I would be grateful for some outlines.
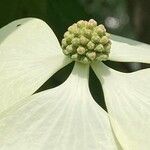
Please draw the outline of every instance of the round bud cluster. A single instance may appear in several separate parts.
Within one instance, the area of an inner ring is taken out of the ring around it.
[[[64,37],[62,41],[62,45],[63,53],[72,59],[79,62],[86,63],[90,63],[94,61],[104,61],[108,59],[111,47],[110,34],[107,33],[105,27],[101,24],[99,25],[98,26],[96,21],[92,19],[88,20],[90,21],[85,21],[81,20],[69,27],[67,32],[65,32]]]

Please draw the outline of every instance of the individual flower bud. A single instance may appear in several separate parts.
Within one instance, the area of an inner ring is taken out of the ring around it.
[[[87,48],[90,50],[94,50],[95,46],[95,44],[94,43],[90,41],[89,43],[88,41]]]
[[[86,64],[90,62],[90,60],[86,57],[85,56],[82,60],[82,62]]]
[[[72,45],[68,45],[66,48],[66,49],[68,52],[69,53],[73,52],[73,48]]]
[[[66,33],[65,31],[64,37],[66,38],[70,33],[68,30]]]
[[[82,36],[81,35],[80,40],[81,45],[85,45],[83,46],[87,45],[87,44],[89,41],[86,37]]]
[[[74,24],[68,28],[68,31],[72,33],[73,32],[76,27],[77,29],[77,24]]]
[[[93,19],[90,19],[89,22],[90,23],[95,27],[97,26],[97,22]]]
[[[68,45],[66,39],[62,39],[62,43],[61,41],[62,45],[63,49],[64,48]]]
[[[100,40],[100,43],[104,44],[102,45],[106,44],[109,40],[107,36],[103,36]]]
[[[80,39],[78,38],[73,38],[73,40],[71,42],[73,46],[78,47],[80,43]]]
[[[101,44],[99,44],[99,46],[98,44],[94,50],[98,52],[102,52],[104,49],[103,45]]]
[[[104,32],[104,31],[101,27],[97,26],[99,27],[96,27],[94,31],[100,36],[103,36]]]
[[[80,34],[80,30],[78,28],[74,28],[72,32],[75,36],[79,36]]]
[[[82,33],[86,38],[90,39],[92,35],[92,34],[91,30],[87,29],[83,29],[82,32]]]
[[[103,61],[108,60],[108,55],[103,54],[101,55],[95,59],[98,59],[96,60]]]
[[[105,33],[106,31],[106,27],[105,29],[104,25],[101,24],[97,27],[100,27]]]
[[[87,52],[86,55],[89,59],[93,61],[96,57],[96,53],[94,52]]]
[[[86,51],[84,47],[79,46],[77,49],[77,53],[81,55],[85,53],[85,51]]]
[[[85,23],[86,25],[85,21],[81,20],[77,22],[77,25],[80,29],[81,28],[85,27]]]
[[[67,34],[69,35],[65,38],[67,43],[70,44],[71,44],[71,42],[74,37],[74,35],[72,34]]]
[[[105,35],[110,39],[111,34],[110,36],[110,34],[106,32]]]
[[[100,37],[97,35],[93,36],[92,35],[91,41],[94,43],[99,43],[100,41]]]
[[[76,60],[78,58],[78,54],[73,54],[71,57],[71,58]]]
[[[62,51],[64,52],[63,53],[66,55],[70,54],[69,53],[66,49]]]
[[[110,45],[109,43],[105,45],[104,48],[105,49],[107,53],[109,53],[111,48],[111,43]]]
[[[97,26],[97,22],[93,19],[90,19],[88,23],[87,22],[87,27],[91,29],[92,29]]]

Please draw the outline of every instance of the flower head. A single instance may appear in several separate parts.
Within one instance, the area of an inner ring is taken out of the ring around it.
[[[111,44],[110,40],[110,36],[106,31],[105,27],[102,25],[98,25],[97,27],[97,23],[95,20],[91,19],[88,21],[82,21],[84,20],[79,21],[68,28],[68,31],[64,34],[64,38],[62,41],[62,45],[63,53],[72,59],[79,62],[86,63],[90,63],[94,61],[103,61],[107,60],[110,52]]]
[[[75,26],[79,27],[79,30],[73,26],[69,27],[67,33],[65,33],[61,48],[57,39],[53,32],[46,23],[38,19],[30,18],[15,21],[4,27],[0,31],[0,112],[0,149],[5,150],[14,150],[18,149],[23,150],[29,149],[36,150],[74,150],[117,150],[121,148],[124,150],[148,150],[150,146],[150,110],[150,96],[149,92],[150,88],[150,69],[146,69],[131,73],[121,73],[105,65],[102,61],[103,59],[99,60],[97,54],[104,54],[96,50],[101,50],[101,47],[95,48],[101,44],[106,54],[106,49],[105,45],[110,44],[108,36],[105,29],[101,24],[99,29],[95,20],[85,21],[79,21]],[[107,54],[107,59],[113,61],[150,63],[150,46],[145,44],[124,38],[112,35],[111,37],[112,46],[111,50]],[[35,94],[34,93],[45,81],[61,68],[75,60],[76,62],[70,75],[66,81],[58,87]],[[94,100],[91,95],[88,84],[89,72],[89,66],[92,67],[102,85],[108,113],[103,110]],[[85,26],[89,28],[88,31],[83,30],[87,34],[80,33]],[[92,35],[96,33],[99,34],[98,38]],[[92,53],[89,57],[86,53]],[[88,61],[83,61],[86,57]],[[77,57],[73,56],[77,53]]]

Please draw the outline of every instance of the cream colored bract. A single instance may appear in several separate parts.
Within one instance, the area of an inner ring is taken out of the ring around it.
[[[46,23],[41,20],[33,18],[28,18],[15,21],[4,27],[0,31],[0,118],[0,150],[88,150],[149,150],[150,146],[150,69],[146,69],[131,73],[122,73],[110,68],[101,62],[92,63],[91,65],[102,85],[105,99],[108,111],[107,113],[95,102],[90,93],[88,84],[89,72],[89,65],[81,64],[76,62],[70,75],[66,81],[58,87],[35,94],[33,94],[44,82],[60,69],[71,62],[63,53],[56,36]],[[113,61],[132,62],[139,62],[150,63],[150,46],[148,45],[121,37],[112,35],[112,47],[109,59]]]

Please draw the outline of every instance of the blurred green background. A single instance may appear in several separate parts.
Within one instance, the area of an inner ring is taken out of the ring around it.
[[[54,31],[59,40],[61,40],[64,32],[67,30],[68,26],[81,19],[87,20],[93,18],[99,23],[103,23],[106,27],[109,32],[119,35],[139,40],[146,43],[150,43],[150,0],[90,0],[0,0],[0,28],[13,20],[25,17],[35,17],[40,18],[47,22]],[[60,84],[66,79],[70,72],[72,68],[72,63],[71,65],[62,70],[55,75],[41,87],[38,91],[40,91]],[[104,107],[103,95],[100,84],[98,84],[98,81],[91,69],[90,74],[91,78],[90,79],[90,84],[91,92],[93,96],[100,105]],[[121,64],[110,62],[106,62],[111,66],[118,70],[125,71],[123,72],[128,72],[142,68],[144,65],[139,64],[135,63]],[[61,73],[61,78],[59,77]]]
[[[61,39],[63,34],[69,25],[81,19],[88,19],[92,18],[97,20],[100,23],[104,23],[108,30],[112,33],[118,34],[124,36],[137,39],[146,43],[150,43],[150,28],[149,30],[150,24],[150,1],[148,0],[91,0],[0,0],[0,28],[13,20],[20,18],[27,17],[36,17],[40,18],[44,20],[52,27],[56,34],[59,39]]]

